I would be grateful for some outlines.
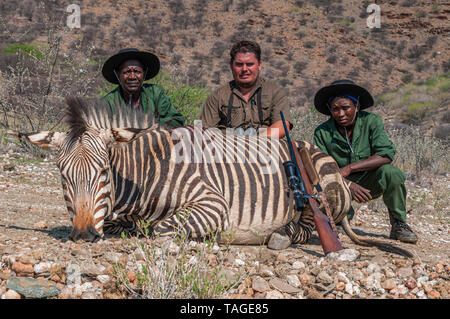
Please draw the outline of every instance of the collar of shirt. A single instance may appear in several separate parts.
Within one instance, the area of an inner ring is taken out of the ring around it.
[[[358,144],[361,130],[362,122],[359,115],[360,114],[358,111],[355,121],[355,125],[352,134],[351,139],[349,138],[350,142],[351,140],[351,145],[354,151],[356,151],[356,147]],[[333,118],[332,117],[330,118],[331,122],[331,127],[333,132],[332,137],[337,140],[341,141],[347,144],[347,141],[345,137],[339,131]]]
[[[258,77],[253,88],[252,89],[247,102],[246,103],[250,102],[253,96],[256,92],[259,87],[263,87],[262,86],[263,81],[259,75]],[[231,81],[232,92],[237,96],[244,101],[246,101],[245,100],[236,83],[234,79],[233,81]]]

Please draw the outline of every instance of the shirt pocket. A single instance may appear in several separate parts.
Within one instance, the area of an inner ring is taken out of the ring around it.
[[[358,161],[364,160],[370,157],[371,156],[371,152],[370,147],[366,147],[362,149],[361,149],[356,152],[356,156]]]
[[[243,113],[242,107],[238,105],[234,104],[231,109],[230,119],[231,121],[231,127],[236,127],[242,124],[244,116]],[[226,126],[227,123],[228,109],[228,105],[222,105],[221,110],[223,121]]]
[[[263,124],[269,126],[272,124],[271,117],[272,113],[272,109],[270,101],[270,96],[267,94],[262,94],[261,97],[261,104],[262,114]],[[257,100],[255,100],[256,104],[255,103],[255,108],[257,115],[258,123],[259,121],[259,113],[257,105]]]

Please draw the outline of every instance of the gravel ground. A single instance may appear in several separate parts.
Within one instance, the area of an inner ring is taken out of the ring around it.
[[[376,237],[398,245],[412,252],[416,258],[410,259],[384,252],[372,247],[362,247],[352,243],[346,235],[341,234],[340,239],[346,248],[341,254],[324,256],[319,240],[315,235],[306,245],[293,246],[281,251],[270,250],[265,246],[212,245],[204,257],[208,267],[220,266],[222,276],[232,286],[215,298],[256,298],[279,299],[315,298],[346,299],[356,298],[371,299],[395,298],[418,299],[448,299],[450,294],[449,229],[449,185],[450,174],[443,176],[431,176],[415,183],[407,181],[409,214],[408,222],[420,238],[416,245],[398,243],[388,239],[390,227],[387,215],[381,201],[374,201],[366,205],[357,206],[357,214],[351,225],[357,233]],[[72,242],[67,238],[71,228],[71,224],[62,196],[58,172],[53,159],[38,162],[25,158],[23,154],[0,151],[0,299],[36,298],[72,298],[95,299],[152,297],[139,290],[139,274],[147,259],[139,247],[168,248],[169,255],[178,259],[181,247],[173,240],[130,239],[117,237],[109,237],[96,243]],[[187,243],[186,255],[192,263],[198,262],[198,252],[208,244],[192,241]],[[117,264],[123,271],[124,284],[118,284]]]

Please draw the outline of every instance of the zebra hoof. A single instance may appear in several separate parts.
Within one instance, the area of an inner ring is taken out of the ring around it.
[[[280,250],[285,249],[290,246],[291,242],[291,240],[287,234],[281,234],[277,232],[273,232],[271,236],[267,245],[268,248],[275,250]]]

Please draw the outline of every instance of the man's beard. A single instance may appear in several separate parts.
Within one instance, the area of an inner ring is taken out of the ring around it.
[[[236,82],[237,83],[239,87],[240,87],[248,89],[246,88],[252,88],[257,83],[258,77],[256,77],[256,79],[254,81],[250,82],[242,82],[237,79]]]

